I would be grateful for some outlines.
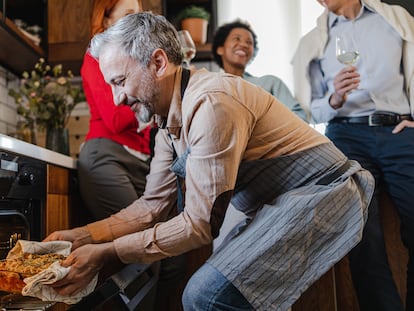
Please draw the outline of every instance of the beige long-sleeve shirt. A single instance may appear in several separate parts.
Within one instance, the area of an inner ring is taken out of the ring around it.
[[[173,97],[165,128],[158,131],[156,142],[155,156],[152,161],[144,195],[129,206],[107,219],[93,223],[87,226],[94,242],[114,241],[115,248],[119,257],[124,263],[137,262],[152,262],[166,257],[180,254],[211,242],[213,238],[214,226],[222,222],[214,218],[225,213],[212,210],[227,208],[230,197],[222,195],[232,191],[235,186],[239,165],[243,161],[272,158],[292,154],[328,142],[328,139],[314,130],[271,95],[260,88],[238,77],[220,73],[211,73],[204,70],[193,72],[182,102],[180,93],[181,69],[177,70]],[[185,211],[165,221],[174,209],[177,196],[176,175],[170,170],[173,160],[173,150],[171,146],[171,137],[179,158],[187,149],[189,153],[185,166]]]

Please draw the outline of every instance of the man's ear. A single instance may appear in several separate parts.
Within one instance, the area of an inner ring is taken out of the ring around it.
[[[168,58],[164,50],[157,48],[152,54],[152,61],[155,66],[156,73],[157,77],[162,77],[166,71],[169,63]]]
[[[216,53],[221,56],[224,54],[224,48],[225,47],[221,46],[217,48]]]

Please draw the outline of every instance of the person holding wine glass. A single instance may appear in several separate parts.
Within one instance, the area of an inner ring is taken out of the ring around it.
[[[379,215],[379,198],[380,190],[386,190],[398,212],[401,222],[401,239],[408,250],[409,258],[407,267],[406,310],[414,310],[414,208],[411,197],[414,190],[414,124],[413,119],[414,99],[414,18],[401,6],[389,5],[377,0],[317,0],[326,8],[317,21],[317,26],[301,39],[292,61],[294,72],[296,98],[311,112],[313,123],[327,123],[325,134],[350,158],[356,160],[374,176],[376,181],[376,191],[368,211],[368,217],[361,242],[349,253],[352,278],[361,311],[372,310],[404,310],[403,302],[398,292],[389,265],[384,240],[384,235]],[[346,52],[353,52],[356,61],[356,51],[362,55],[357,62],[350,64],[352,57],[347,60],[343,53],[335,54],[337,37],[346,33],[354,39],[356,47]],[[344,65],[341,60],[349,63]]]
[[[352,73],[352,70],[357,67],[352,68],[353,64],[354,66],[358,60],[360,55],[353,38],[353,34],[351,33],[346,33],[340,34],[335,37],[335,42],[336,46],[335,47],[336,59],[343,65],[347,66],[346,70],[348,70],[348,74]],[[349,94],[358,88],[360,81],[360,77],[358,72],[354,72],[358,74],[349,81],[352,88],[346,93]]]

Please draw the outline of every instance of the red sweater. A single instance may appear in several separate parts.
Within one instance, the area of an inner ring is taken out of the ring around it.
[[[81,69],[81,74],[84,92],[88,103],[91,117],[89,127],[89,131],[86,137],[85,141],[95,138],[107,138],[145,154],[150,154],[150,126],[137,133],[138,122],[133,111],[127,106],[114,104],[111,87],[105,82],[99,67],[98,61],[91,56],[88,51],[84,57],[83,63]]]

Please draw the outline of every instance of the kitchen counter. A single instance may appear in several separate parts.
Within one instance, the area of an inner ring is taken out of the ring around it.
[[[73,158],[41,147],[36,145],[31,144],[3,134],[0,134],[0,151],[8,151],[17,154],[26,156],[59,166],[70,169],[76,169],[76,160]]]

